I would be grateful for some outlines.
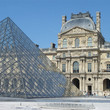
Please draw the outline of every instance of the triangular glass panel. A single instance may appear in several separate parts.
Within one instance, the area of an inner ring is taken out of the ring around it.
[[[35,46],[35,45],[22,31],[10,18],[6,18],[6,19],[0,22],[0,96],[17,97],[29,98],[44,97],[59,97],[63,96],[65,92],[66,80],[65,76],[62,74],[60,72],[50,60],[41,52],[39,48]]]

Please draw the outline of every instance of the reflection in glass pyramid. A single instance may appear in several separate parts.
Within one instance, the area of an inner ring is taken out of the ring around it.
[[[56,97],[63,96],[65,91],[66,79],[59,71],[51,61],[42,53],[38,47],[36,47],[34,43],[22,32],[10,18],[7,18],[0,22],[0,96],[17,97],[29,98],[40,97]]]

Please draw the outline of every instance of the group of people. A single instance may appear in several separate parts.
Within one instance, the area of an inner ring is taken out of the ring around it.
[[[92,94],[92,93],[88,91],[87,93],[85,90],[84,95],[85,96],[97,96],[97,94],[96,93]]]
[[[97,96],[97,94],[96,93],[92,94],[92,93],[88,91],[89,92],[84,91],[84,96]],[[104,97],[106,98],[106,93],[104,93]]]

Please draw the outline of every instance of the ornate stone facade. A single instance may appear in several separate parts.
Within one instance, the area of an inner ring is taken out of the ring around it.
[[[71,90],[72,83],[73,84],[81,91],[85,94],[85,92],[91,94],[96,94],[101,96],[105,94],[108,95],[110,95],[110,43],[105,41],[100,31],[100,12],[97,12],[96,15],[96,26],[90,14],[88,12],[86,13],[72,14],[72,16],[70,20],[68,21],[67,22],[66,17],[63,16],[62,21],[63,25],[62,23],[61,31],[62,32],[58,33],[58,48],[45,49],[41,49],[49,59],[53,61],[56,65],[63,73],[67,78],[68,80],[68,85]]]

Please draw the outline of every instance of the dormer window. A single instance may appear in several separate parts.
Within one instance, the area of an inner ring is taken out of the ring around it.
[[[67,46],[67,39],[63,39],[63,48],[66,48]]]
[[[92,38],[90,36],[88,39],[88,46],[92,46]]]
[[[77,37],[75,40],[75,46],[76,48],[79,47],[79,39]]]

